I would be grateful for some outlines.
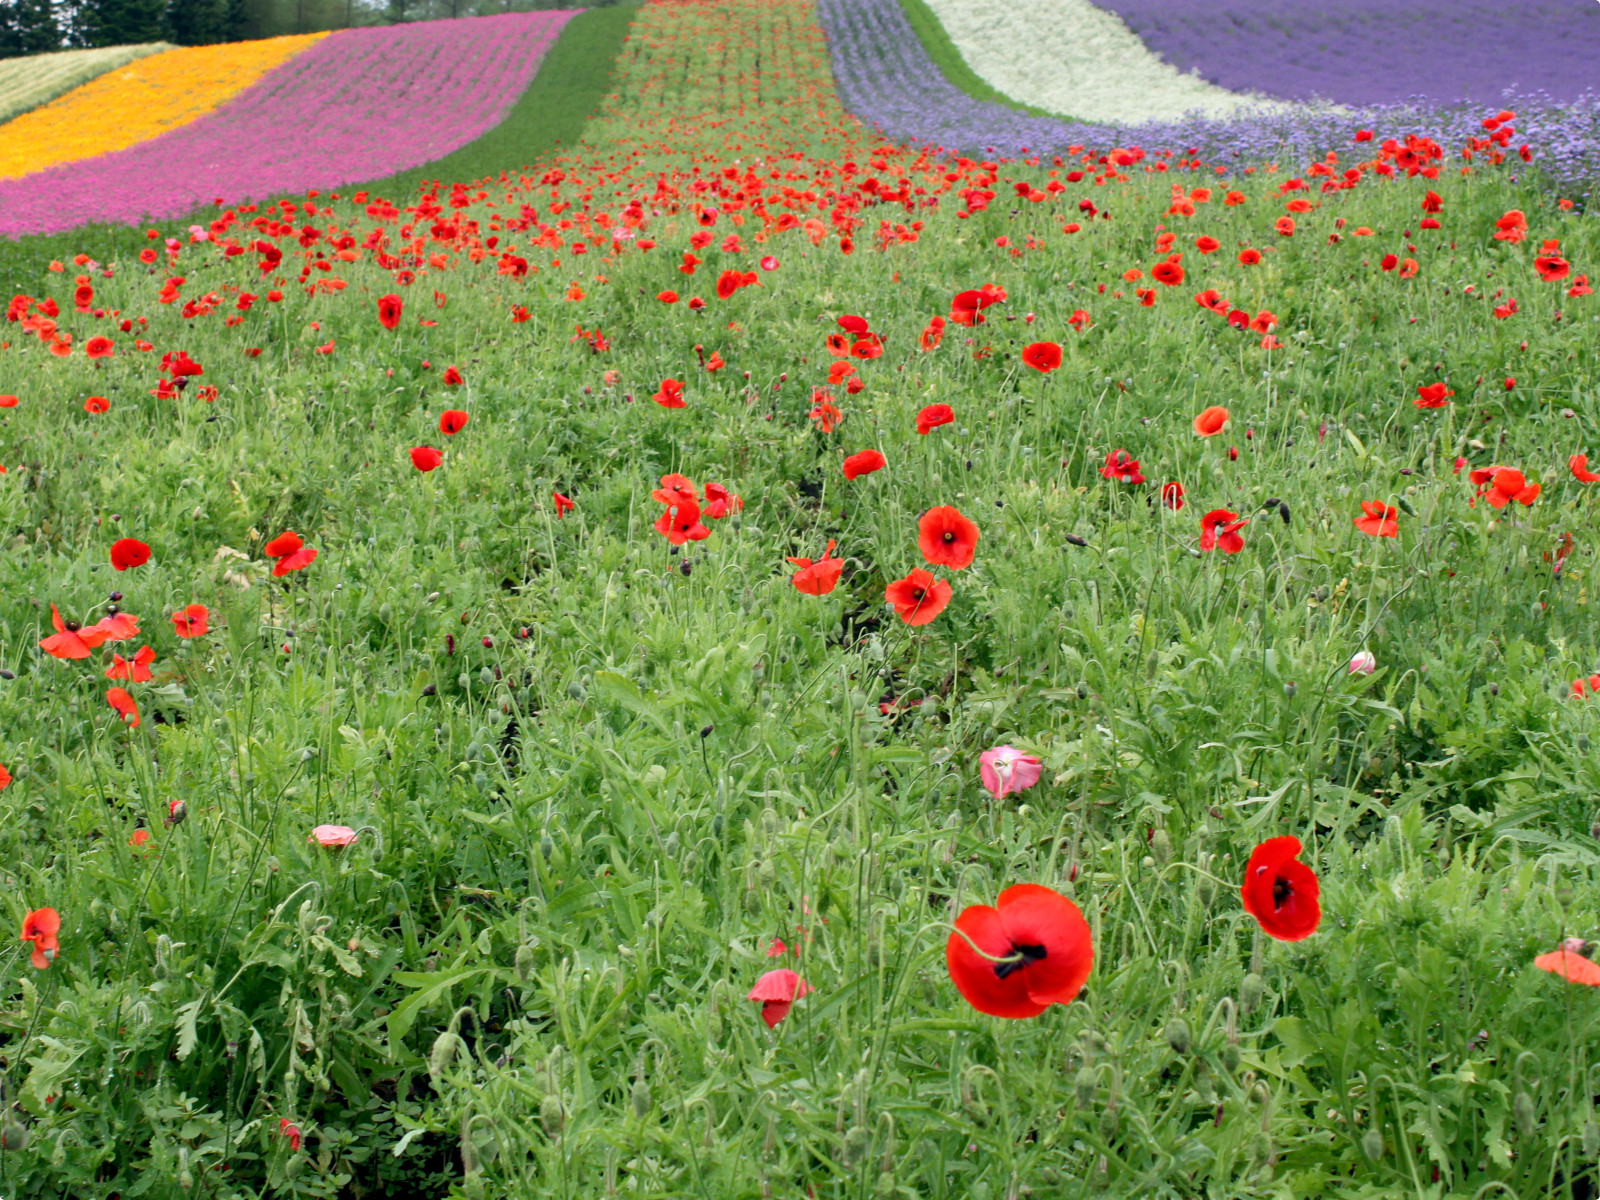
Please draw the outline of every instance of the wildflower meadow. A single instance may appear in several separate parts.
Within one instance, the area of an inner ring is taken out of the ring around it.
[[[650,0],[635,7],[510,13],[132,56],[38,110],[89,113],[54,150],[0,182],[0,880],[15,937],[0,958],[0,1197],[937,1199],[1595,1196],[1600,1187],[1600,963],[1600,647],[1595,618],[1600,242],[1593,215],[1596,97],[1570,93],[1571,57],[1483,94],[1501,65],[1482,54],[1412,90],[1306,96],[1260,72],[1183,78],[1164,37],[1216,54],[1176,2],[1137,5],[1115,37],[1145,38],[1144,78],[1252,104],[1140,126],[1067,110],[1058,78],[1010,105],[999,88],[1056,55],[1019,44],[1011,72],[941,71],[985,23],[940,23],[916,0]],[[207,64],[161,92],[172,54]]]

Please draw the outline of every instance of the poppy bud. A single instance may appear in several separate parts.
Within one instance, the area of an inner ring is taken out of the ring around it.
[[[1524,1137],[1531,1138],[1537,1129],[1538,1121],[1537,1114],[1533,1101],[1527,1092],[1519,1091],[1515,1096],[1513,1106],[1514,1115],[1519,1129]]]
[[[1099,1130],[1103,1138],[1109,1141],[1116,1137],[1120,1121],[1120,1112],[1114,1097],[1100,1113]]]
[[[10,681],[16,678],[15,673],[8,669],[0,668],[0,679],[4,679]]]
[[[1285,696],[1292,699],[1297,695],[1297,684],[1293,680],[1284,682],[1283,689]]]
[[[885,1169],[880,1171],[875,1186],[875,1200],[891,1200],[900,1193],[892,1170]]]
[[[446,645],[447,655],[453,656],[455,652],[455,640],[453,634],[446,634]]]
[[[540,845],[542,854],[547,863],[550,861],[553,855],[554,847],[553,839],[547,834],[541,837]]]
[[[1600,1156],[1600,1127],[1591,1116],[1584,1124],[1582,1132],[1582,1147],[1585,1158],[1591,1162]]]
[[[1239,994],[1239,1007],[1241,1011],[1246,1013],[1253,1012],[1260,1002],[1264,993],[1264,979],[1257,973],[1252,971],[1245,976],[1241,982]]]
[[[1402,494],[1397,497],[1397,503],[1401,510],[1407,514],[1414,517],[1419,516],[1414,504],[1407,495]]]
[[[1185,1055],[1189,1053],[1191,1046],[1191,1032],[1187,1023],[1181,1018],[1174,1018],[1166,1027],[1165,1035],[1168,1044],[1175,1053]]]
[[[1375,1161],[1382,1158],[1384,1153],[1384,1140],[1380,1130],[1371,1127],[1362,1137],[1361,1142],[1363,1152],[1369,1160]]]
[[[649,1084],[642,1079],[638,1079],[633,1085],[631,1096],[632,1107],[636,1117],[642,1120],[648,1116],[653,1106],[653,1098]]]
[[[170,828],[182,822],[187,816],[187,805],[182,799],[170,801],[168,815],[164,820],[164,824]]]
[[[478,673],[478,679],[480,684],[485,687],[490,687],[497,681],[493,670],[487,667],[482,667]]]
[[[699,735],[702,740],[709,738],[714,730],[714,725],[708,724],[699,731]]]
[[[1066,541],[1070,544],[1081,547],[1087,546],[1087,540],[1075,534],[1066,534]]]
[[[482,645],[486,648],[493,648],[493,641],[491,636],[484,636],[482,639]]]
[[[432,683],[428,683],[422,690],[422,695],[427,696],[432,696],[436,694],[437,690],[437,686]]]
[[[554,1095],[546,1095],[541,1102],[539,1111],[541,1124],[547,1136],[553,1139],[560,1137],[564,1124],[564,1113],[562,1105],[558,1097]]]
[[[758,876],[761,886],[765,889],[769,889],[775,886],[776,880],[776,865],[771,859],[760,862],[758,869]]]
[[[446,1029],[437,1036],[432,1046],[428,1059],[428,1071],[435,1090],[439,1089],[442,1074],[454,1061],[464,1045],[460,1035],[451,1029]]]
[[[1090,1186],[1093,1191],[1104,1191],[1110,1188],[1110,1174],[1108,1156],[1101,1154],[1098,1159],[1090,1177]]]
[[[1289,506],[1286,502],[1280,502],[1278,509],[1281,520],[1286,525],[1290,524],[1291,514]]]
[[[868,1130],[859,1124],[849,1129],[845,1136],[841,1150],[841,1164],[848,1170],[853,1170],[865,1157],[870,1145],[870,1135]]]
[[[528,983],[531,979],[535,965],[536,955],[535,947],[530,943],[522,943],[516,951],[514,962],[516,974],[521,982]]]
[[[461,672],[457,678],[457,685],[460,691],[470,691],[470,676],[465,672]]]
[[[1085,1066],[1078,1071],[1074,1080],[1075,1101],[1079,1110],[1086,1110],[1092,1106],[1097,1090],[1097,1079],[1095,1071],[1092,1067]]]
[[[1589,740],[1587,734],[1579,734],[1575,740],[1575,743],[1580,752],[1587,753],[1589,750]]]
[[[761,896],[754,886],[747,886],[744,897],[744,908],[749,916],[759,916],[762,909]]]
[[[0,1130],[0,1148],[14,1151],[28,1149],[28,1126],[20,1125],[13,1121],[7,1121],[4,1130]]]
[[[1165,829],[1156,829],[1152,835],[1150,842],[1150,846],[1155,862],[1164,866],[1171,860],[1172,852],[1171,838]]]

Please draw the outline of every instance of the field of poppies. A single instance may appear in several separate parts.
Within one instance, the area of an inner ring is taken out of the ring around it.
[[[1599,242],[1585,187],[1513,108],[1306,126],[1275,154],[1103,137],[990,159],[882,136],[860,98],[942,82],[850,63],[921,63],[886,9],[802,0],[655,0],[640,7],[581,143],[487,174],[400,191],[356,183],[6,243],[0,349],[0,874],[18,939],[0,963],[0,1191],[41,1196],[831,1198],[1593,1196],[1600,1182],[1596,1068],[1600,682],[1594,611]]]

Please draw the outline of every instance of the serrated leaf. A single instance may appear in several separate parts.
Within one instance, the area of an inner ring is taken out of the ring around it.
[[[198,1017],[205,998],[203,996],[179,1007],[177,1025],[178,1044],[176,1050],[176,1057],[181,1061],[186,1060],[196,1047],[198,1038],[197,1027]]]

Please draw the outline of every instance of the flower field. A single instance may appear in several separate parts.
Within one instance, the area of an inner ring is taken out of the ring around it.
[[[71,50],[0,61],[0,122],[5,122],[29,110],[44,104],[100,75],[144,57],[174,48],[164,43],[152,43],[91,50]]]
[[[175,48],[138,60],[101,75],[44,106],[0,126],[0,181],[28,175],[58,164],[111,153],[184,126],[216,108],[275,67],[327,36],[309,34],[218,46]]]
[[[593,14],[512,14],[337,34],[306,48],[214,113],[95,163],[121,210],[64,209],[0,253],[0,878],[17,938],[1,959],[0,1180],[7,1196],[1023,1198],[1022,1197],[1587,1197],[1600,1187],[1600,1124],[1589,1049],[1600,1031],[1599,240],[1581,167],[1559,140],[1580,126],[1494,107],[1169,122],[1132,142],[1117,127],[1019,117],[946,84],[895,6],[830,0],[655,0],[588,48],[588,76],[562,48]],[[602,96],[581,140],[418,188],[359,181],[487,144],[558,60],[582,96]],[[72,163],[3,184],[0,219],[88,202]],[[1009,139],[1077,129],[1085,141],[1021,153]],[[1158,132],[1210,129],[1216,155]]]
[[[122,222],[183,216],[219,197],[227,203],[384,177],[440,158],[495,126],[528,86],[542,58],[572,14],[569,10],[540,12],[344,31],[320,39],[223,105],[164,135],[0,184],[0,235],[51,233],[95,221]],[[177,179],[164,168],[175,160],[187,166]]]

